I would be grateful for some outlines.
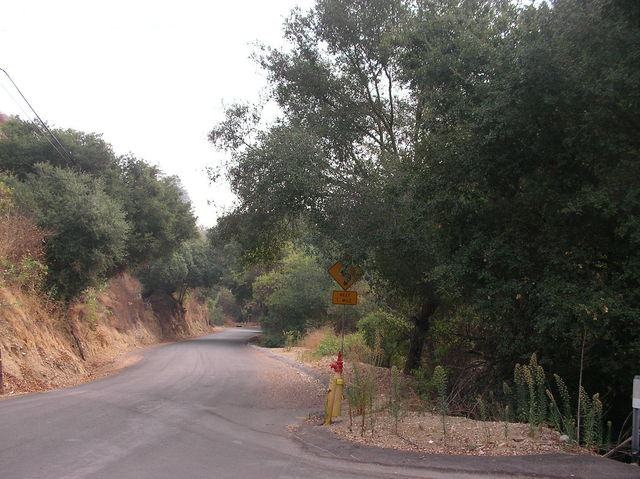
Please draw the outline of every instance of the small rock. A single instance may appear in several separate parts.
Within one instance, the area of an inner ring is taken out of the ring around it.
[[[562,435],[559,437],[559,441],[562,443],[568,443],[570,441],[570,437],[567,435]]]

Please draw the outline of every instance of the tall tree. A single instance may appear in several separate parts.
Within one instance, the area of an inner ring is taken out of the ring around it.
[[[284,111],[285,119],[248,141],[240,136],[251,130],[250,125],[256,118],[248,108],[235,107],[229,110],[227,120],[216,127],[210,135],[211,141],[233,151],[234,163],[230,171],[231,182],[242,203],[226,222],[243,232],[239,239],[251,247],[279,238],[286,239],[287,228],[303,214],[337,245],[337,249],[360,261],[368,261],[368,269],[373,270],[413,304],[415,330],[406,369],[417,367],[430,321],[440,302],[435,289],[425,278],[425,272],[434,265],[434,253],[427,239],[430,233],[424,222],[429,218],[413,218],[411,214],[411,193],[406,187],[407,160],[414,156],[416,105],[400,77],[397,39],[409,12],[402,1],[366,1],[320,0],[309,14],[294,13],[285,26],[285,36],[290,42],[290,51],[264,49],[259,61],[269,74],[275,99]]]
[[[48,141],[35,124],[14,119],[1,125],[0,148],[0,170],[20,180],[26,180],[31,174],[38,174],[38,165],[47,164],[90,175],[100,181],[102,189],[123,208],[130,227],[126,257],[122,258],[120,269],[136,266],[172,252],[185,240],[196,236],[195,218],[191,210],[191,204],[177,178],[164,176],[158,168],[130,155],[117,157],[109,144],[102,139],[101,135],[73,130],[52,129],[58,141]]]
[[[111,184],[111,193],[122,201],[126,216],[131,225],[131,232],[127,247],[128,251],[127,263],[131,266],[141,265],[169,254],[177,248],[186,240],[195,238],[197,234],[195,221],[190,202],[176,177],[163,177],[159,169],[131,156],[120,158],[119,165],[119,174]]]
[[[16,197],[20,205],[34,212],[37,225],[47,233],[45,248],[48,268],[47,282],[56,295],[66,300],[72,300],[88,287],[96,286],[108,279],[118,271],[126,255],[126,243],[129,227],[120,204],[105,193],[101,182],[87,175],[41,163],[35,167],[34,173],[29,174],[24,183],[16,183]]]
[[[482,7],[479,2],[462,2],[444,18],[445,24],[433,23],[433,2],[423,2],[404,56],[405,71],[425,106],[422,115],[419,150],[426,161],[418,176],[427,200],[416,204],[418,209],[429,212],[439,224],[438,235],[445,250],[442,263],[432,276],[442,292],[473,308],[481,349],[487,362],[505,368],[535,350],[557,371],[576,378],[585,338],[587,378],[593,387],[619,397],[629,388],[623,371],[640,358],[638,332],[638,222],[640,190],[634,179],[639,176],[638,138],[640,69],[635,57],[640,38],[639,23],[626,2],[558,0],[549,8],[545,3],[520,10],[516,17],[491,11],[492,23],[470,23],[468,9]],[[478,41],[480,28],[486,41]]]

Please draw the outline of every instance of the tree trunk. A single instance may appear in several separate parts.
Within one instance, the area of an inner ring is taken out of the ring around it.
[[[420,365],[423,349],[431,323],[431,318],[435,312],[438,306],[436,301],[426,301],[422,306],[419,312],[414,318],[414,326],[411,335],[409,349],[404,369],[404,374],[410,374],[412,370],[417,369]]]

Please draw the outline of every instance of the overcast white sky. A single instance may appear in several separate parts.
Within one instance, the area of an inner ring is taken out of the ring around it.
[[[0,8],[0,67],[8,72],[41,117],[53,126],[103,134],[103,138],[113,145],[116,154],[130,153],[160,167],[166,174],[179,175],[191,198],[201,225],[212,226],[220,212],[232,205],[232,195],[224,185],[210,185],[203,169],[223,160],[223,154],[215,151],[206,139],[214,123],[222,118],[223,106],[237,100],[255,100],[266,85],[265,76],[249,58],[256,40],[273,46],[281,43],[282,21],[296,4],[305,10],[314,2],[310,0],[235,0],[225,1],[185,0],[179,1],[120,0],[98,1],[76,0],[6,0]],[[8,79],[0,71],[0,112],[31,120],[33,116],[19,98]]]

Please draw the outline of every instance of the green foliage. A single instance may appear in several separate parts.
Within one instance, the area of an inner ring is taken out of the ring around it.
[[[354,416],[361,416],[360,427],[360,434],[364,435],[366,428],[366,422],[367,416],[373,417],[373,403],[376,393],[375,374],[372,367],[367,365],[361,365],[357,363],[353,363],[353,372],[350,383],[345,384],[345,396],[349,407],[350,425],[351,429],[353,426],[353,420]],[[373,433],[373,421],[371,427]]]
[[[377,347],[381,348],[383,355],[382,366],[389,366],[394,365],[402,368],[408,344],[411,327],[409,323],[401,318],[385,311],[378,311],[369,314],[360,320],[357,325],[358,329],[362,334],[367,345],[372,349]]]
[[[241,313],[240,306],[232,292],[227,287],[220,287],[215,296],[215,298],[209,298],[208,303],[210,317],[209,320],[210,324],[220,325],[224,324],[225,320],[232,320],[237,322],[241,321]]]
[[[185,242],[174,252],[166,258],[157,261],[144,268],[140,269],[137,274],[143,285],[143,293],[146,297],[156,291],[160,291],[173,295],[178,302],[182,304],[188,291],[200,287],[207,288],[216,284],[220,276],[220,269],[210,252],[210,244],[202,239],[193,239]]]
[[[628,126],[637,120],[640,109],[634,92],[640,85],[639,65],[630,52],[640,38],[640,29],[621,3],[602,0],[587,2],[564,0],[549,8],[544,2],[518,10],[504,2],[452,2],[439,11],[425,2],[413,29],[404,61],[425,106],[421,131],[424,168],[415,176],[427,194],[415,207],[439,223],[438,238],[445,249],[442,262],[428,277],[439,284],[439,292],[474,309],[482,321],[473,336],[482,338],[479,346],[501,365],[497,376],[506,376],[506,367],[522,357],[523,351],[538,350],[561,375],[576,380],[582,328],[586,325],[590,340],[590,354],[585,365],[588,376],[596,388],[619,391],[620,402],[627,387],[623,370],[640,360],[637,336],[640,301],[635,292],[640,281],[638,254],[638,185],[629,182],[640,174],[636,133]],[[611,353],[623,350],[631,354],[622,361]]]
[[[339,252],[351,252],[359,259],[370,259],[368,270],[403,296],[413,298],[411,315],[425,330],[438,302],[433,285],[425,280],[425,272],[435,263],[431,228],[427,227],[429,216],[413,214],[414,197],[423,193],[412,191],[405,175],[413,167],[402,162],[414,155],[416,117],[415,104],[399,71],[398,56],[400,47],[396,40],[409,11],[401,1],[378,0],[366,4],[341,0],[321,1],[310,14],[293,13],[284,31],[292,47],[282,50],[264,49],[258,59],[271,80],[274,95],[286,117],[264,131],[256,131],[255,110],[239,105],[228,108],[226,119],[212,130],[210,138],[218,147],[231,150],[233,160],[228,172],[232,185],[241,203],[223,222],[229,231],[248,250],[251,257],[271,260],[282,251],[282,246],[295,232],[296,222],[302,217],[330,241]],[[408,368],[417,367],[425,334],[412,335],[415,346],[409,349]],[[398,261],[394,258],[412,258],[408,261]]]
[[[536,426],[544,422],[547,417],[547,409],[546,376],[543,368],[537,363],[537,356],[534,352],[531,357],[528,365],[524,365],[516,364],[514,371],[514,380],[518,393],[517,397],[518,401],[518,408],[517,413],[520,420]]]
[[[284,342],[284,338],[282,334],[272,334],[263,332],[263,333],[260,337],[260,346],[268,348],[277,348],[282,346]]]
[[[34,173],[29,174],[24,182],[16,186],[16,196],[20,204],[29,206],[35,213],[35,219],[38,226],[49,233],[45,244],[48,271],[47,282],[52,291],[66,301],[75,298],[86,288],[98,285],[118,271],[126,255],[126,243],[129,227],[119,203],[105,193],[101,182],[87,175],[43,164],[35,165]]]
[[[437,409],[440,416],[441,416],[443,435],[445,441],[447,437],[447,416],[449,411],[448,402],[448,375],[446,370],[442,366],[438,365],[434,369],[431,381],[437,392]]]
[[[479,394],[476,398],[476,402],[478,413],[479,418],[483,423],[483,429],[485,438],[485,442],[490,442],[490,431],[487,423],[489,416],[486,402]]]
[[[344,335],[344,350],[345,356],[357,360],[367,361],[370,351],[367,346],[361,333],[356,332]],[[314,357],[319,358],[325,356],[336,356],[341,349],[342,339],[334,334],[330,333],[324,336],[316,348],[312,353]]]
[[[291,350],[294,346],[298,338],[298,332],[294,331],[285,331],[283,332],[284,340],[284,347],[285,351],[291,351]]]
[[[273,337],[281,336],[281,344],[284,340],[284,331],[294,331],[298,333],[303,333],[309,328],[320,326],[326,316],[330,294],[330,279],[315,257],[292,251],[275,269],[256,278],[253,284],[253,309],[264,332]]]
[[[584,388],[580,388],[579,392],[580,400],[579,413],[582,420],[579,432],[576,426],[578,411],[574,409],[571,396],[565,382],[558,374],[554,374],[556,395],[553,391],[551,385],[546,384],[544,368],[537,363],[537,356],[532,354],[529,364],[521,365],[517,364],[514,370],[514,380],[518,394],[517,420],[530,424],[533,431],[536,426],[546,423],[550,425],[558,431],[569,436],[573,440],[591,449],[605,447],[606,441],[604,430],[603,405],[598,393],[590,397]],[[505,382],[504,387],[504,396],[508,406],[512,401],[512,390]],[[539,394],[544,389],[544,395]],[[555,398],[559,395],[560,401]]]
[[[176,177],[162,177],[158,169],[132,157],[117,158],[111,146],[97,134],[57,129],[53,130],[62,145],[56,150],[39,131],[37,125],[15,119],[0,126],[0,170],[10,175],[8,179],[16,190],[16,201],[21,212],[29,216],[35,216],[37,224],[47,233],[46,243],[48,276],[48,287],[62,299],[69,300],[75,298],[85,289],[96,285],[129,267],[135,266],[171,253],[184,240],[195,236],[195,221],[188,200]],[[4,204],[5,195],[0,192]]]
[[[417,368],[436,316],[469,315],[470,323],[444,320],[446,336],[463,336],[485,367],[486,378],[500,384],[529,351],[538,351],[548,365],[572,383],[577,379],[582,331],[586,329],[588,340],[584,371],[591,388],[610,391],[614,411],[625,409],[630,385],[625,372],[640,362],[640,250],[638,137],[640,76],[638,10],[633,2],[565,0],[520,5],[504,0],[414,2],[323,0],[308,14],[294,13],[286,24],[287,49],[263,49],[259,57],[284,116],[262,132],[251,108],[231,108],[227,120],[212,132],[212,141],[232,149],[231,181],[241,201],[225,223],[257,257],[276,257],[302,215],[339,249],[363,260],[387,298],[404,305],[413,324],[406,368]],[[535,423],[549,414],[544,380],[531,368],[518,372],[515,413]],[[448,356],[442,348],[433,348],[441,358]]]
[[[112,183],[111,192],[122,201],[126,217],[131,226],[127,249],[127,260],[130,265],[139,265],[166,255],[177,248],[183,241],[196,237],[195,219],[191,210],[191,205],[177,177],[163,177],[158,169],[132,157],[126,157],[119,160],[118,177]]]
[[[2,139],[0,143],[0,170],[11,173],[22,180],[26,179],[29,175],[37,172],[37,164],[43,163],[62,168],[68,168],[78,170],[96,177],[103,177],[110,171],[116,169],[117,161],[110,145],[103,140],[99,134],[81,132],[73,130],[52,129],[62,146],[57,145],[57,150],[48,140],[35,123],[14,119],[3,124],[0,128]]]

